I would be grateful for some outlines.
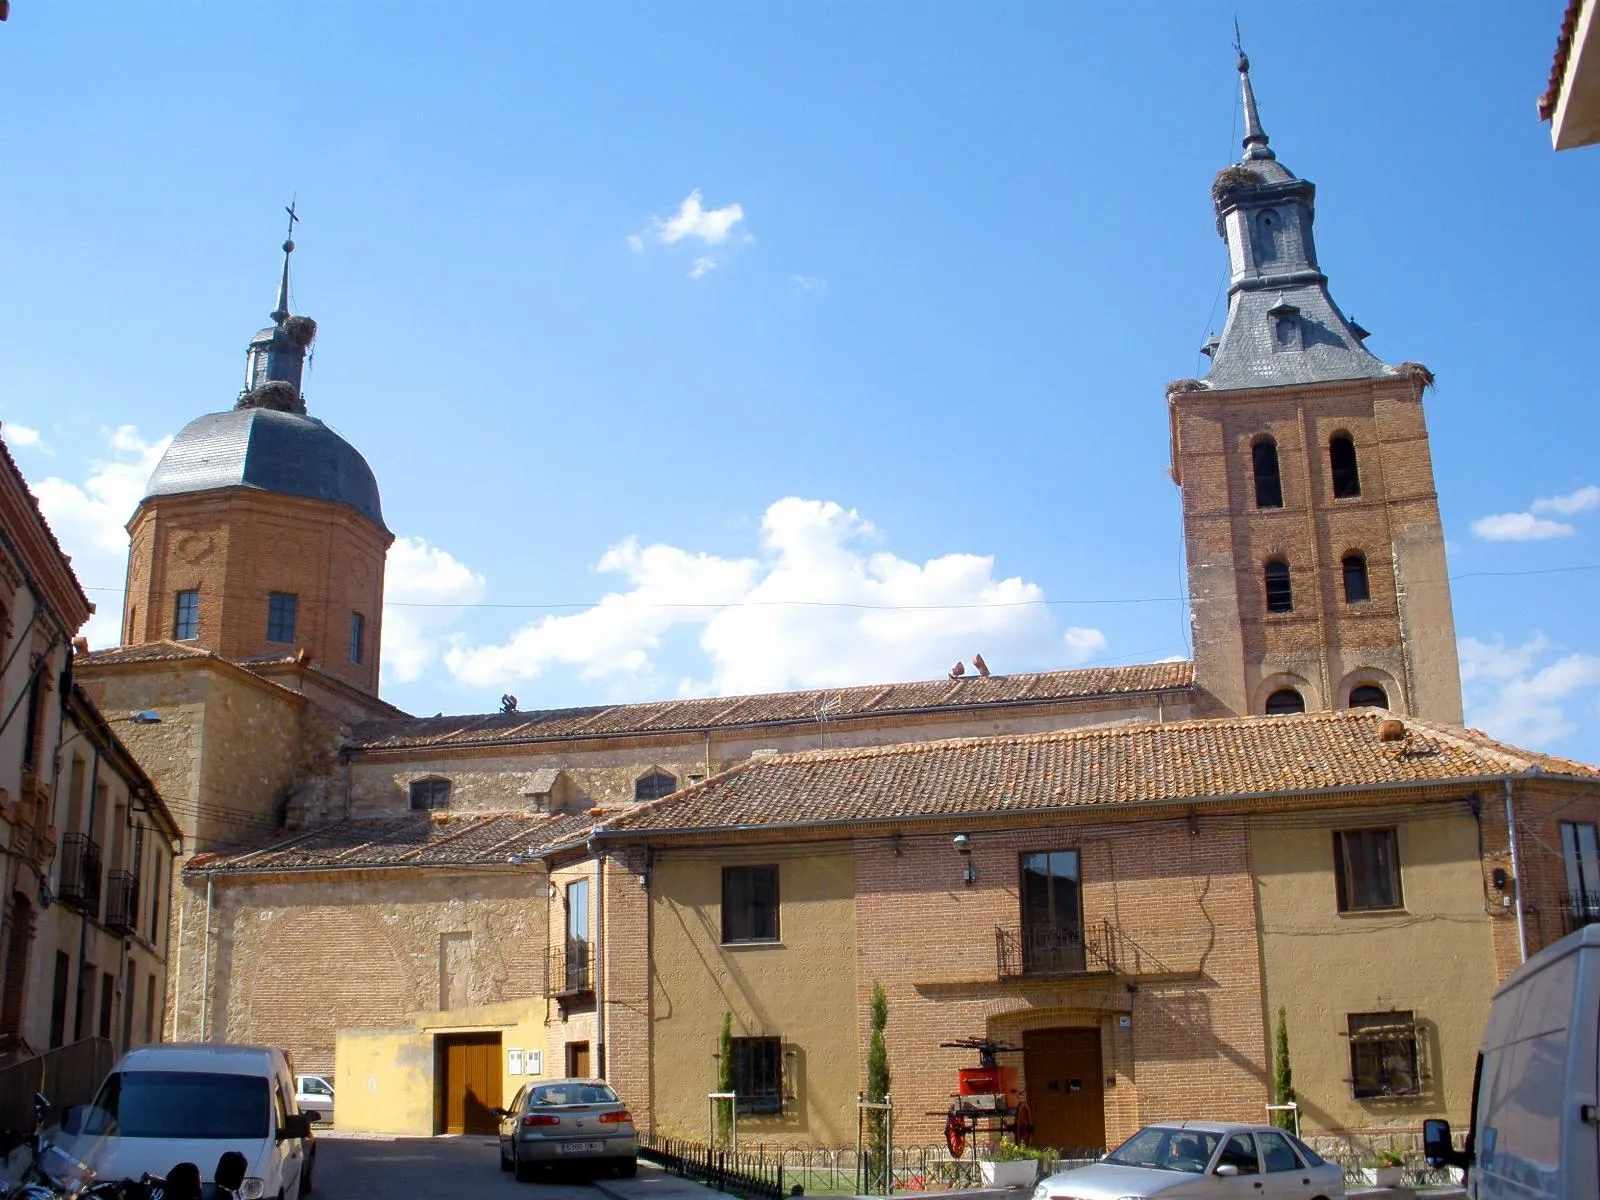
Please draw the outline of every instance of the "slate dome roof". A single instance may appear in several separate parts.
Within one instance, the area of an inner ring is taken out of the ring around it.
[[[263,408],[247,408],[205,415],[189,423],[174,439],[150,477],[144,497],[201,492],[230,487],[242,487],[345,504],[385,529],[377,483],[362,454],[322,422],[306,415]]]

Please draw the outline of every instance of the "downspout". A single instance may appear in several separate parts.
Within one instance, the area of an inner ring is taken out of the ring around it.
[[[596,856],[597,872],[594,955],[599,969],[595,972],[596,994],[596,1008],[597,1074],[604,1078],[608,1069],[606,1037],[605,1002],[606,988],[605,984],[608,964],[605,954],[604,930],[607,918],[607,911],[605,903],[605,882],[606,854],[602,851]]]
[[[74,1041],[78,1030],[83,1024],[83,1007],[86,998],[92,1008],[94,998],[92,992],[86,997],[83,977],[87,954],[89,915],[86,906],[80,910],[80,940],[77,969],[78,989],[78,1002],[75,1007],[74,1028]],[[98,786],[98,771],[100,763],[100,752],[98,743],[94,743],[87,783],[88,795],[87,837],[93,845],[97,812]],[[85,1036],[94,1037],[92,1023]],[[79,869],[82,873],[86,865],[80,858]],[[59,736],[58,732],[58,762],[59,758]]]
[[[710,728],[705,729],[704,770],[706,779],[710,779],[713,773],[711,764],[712,760],[711,748],[712,746],[712,736]]]
[[[202,987],[200,1021],[200,1041],[208,1041],[209,1009],[209,979],[210,937],[212,913],[214,876],[208,872],[207,877],[205,918],[202,937]]]
[[[1514,897],[1520,962],[1527,962],[1528,951],[1524,901],[1520,864],[1519,847],[1513,799],[1513,784],[1508,776],[1503,782],[1512,876],[1514,883]]]

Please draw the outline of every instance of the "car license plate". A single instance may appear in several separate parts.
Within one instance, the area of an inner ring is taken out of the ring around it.
[[[597,1141],[579,1141],[559,1143],[558,1152],[563,1153],[597,1153],[603,1151],[603,1142]]]

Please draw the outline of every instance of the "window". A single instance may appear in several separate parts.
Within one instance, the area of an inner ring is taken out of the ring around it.
[[[49,1048],[54,1049],[65,1045],[66,1016],[69,988],[70,958],[66,952],[58,951],[55,957],[49,1032]]]
[[[444,809],[448,807],[450,790],[450,781],[438,778],[414,780],[410,785],[410,806],[412,810]]]
[[[293,594],[273,592],[269,597],[269,605],[267,639],[269,642],[292,643],[295,639],[297,596]]]
[[[1329,449],[1333,493],[1336,498],[1358,497],[1361,493],[1357,460],[1352,438],[1346,434],[1337,434],[1330,440]]]
[[[1279,508],[1284,507],[1278,456],[1275,442],[1270,438],[1262,438],[1252,445],[1252,457],[1256,507],[1261,508]]]
[[[1291,688],[1284,688],[1273,691],[1266,701],[1265,710],[1268,715],[1285,715],[1305,712],[1304,698],[1298,690]]]
[[[23,752],[23,766],[31,770],[38,768],[42,753],[42,739],[45,725],[43,708],[48,685],[43,682],[43,675],[47,665],[41,661],[35,669],[29,685]]]
[[[1373,829],[1333,833],[1337,903],[1339,912],[1400,908],[1402,903],[1400,872],[1398,862],[1395,829]]]
[[[99,1037],[110,1040],[114,1016],[115,988],[115,977],[110,971],[103,971],[101,977],[101,994],[99,1016]]]
[[[1343,581],[1346,604],[1354,604],[1370,600],[1370,593],[1366,559],[1362,554],[1352,553],[1345,556],[1342,561]]]
[[[1235,1167],[1240,1175],[1254,1175],[1260,1173],[1253,1136],[1249,1134],[1235,1134],[1229,1138],[1223,1147],[1218,1159],[1217,1166],[1230,1165]]]
[[[1265,209],[1257,215],[1255,223],[1255,248],[1257,262],[1269,262],[1279,258],[1278,236],[1279,222],[1277,213],[1271,209]]]
[[[173,633],[174,640],[189,640],[198,637],[199,629],[199,590],[185,590],[176,593]]]
[[[1301,1166],[1294,1150],[1287,1139],[1281,1134],[1263,1131],[1255,1134],[1266,1172],[1271,1173],[1300,1170]]]
[[[1568,932],[1583,925],[1600,922],[1600,851],[1597,847],[1597,827],[1593,824],[1562,821],[1558,824],[1565,869],[1567,892],[1565,905],[1568,918]]]
[[[1347,1017],[1350,1044],[1352,1096],[1364,1099],[1417,1095],[1420,1091],[1416,1029],[1412,1013],[1407,1010],[1381,1013],[1351,1014]]]
[[[732,1071],[733,1089],[737,1096],[736,1107],[739,1113],[781,1113],[783,1104],[782,1083],[782,1039],[775,1037],[732,1038]]]
[[[1350,693],[1349,707],[1353,709],[1367,707],[1385,709],[1389,707],[1388,698],[1384,689],[1380,686],[1368,684],[1354,687]]]
[[[1280,559],[1265,563],[1264,572],[1266,604],[1268,612],[1290,612],[1293,608],[1291,576],[1288,564]]]
[[[361,664],[364,659],[364,643],[365,617],[359,612],[352,611],[350,627],[349,660],[352,664]]]
[[[723,869],[722,892],[722,942],[729,943],[776,941],[779,935],[778,922],[778,869],[776,865],[747,867],[728,867]]]
[[[656,799],[669,795],[678,789],[677,779],[670,774],[660,771],[653,771],[635,780],[635,799],[643,801]]]
[[[1024,973],[1051,973],[1086,969],[1082,930],[1081,887],[1079,856],[1075,849],[1022,854],[1021,861],[1022,966]]]
[[[565,991],[569,996],[593,988],[590,931],[589,879],[580,879],[567,884],[565,891],[566,929],[566,950],[564,964],[564,977]]]

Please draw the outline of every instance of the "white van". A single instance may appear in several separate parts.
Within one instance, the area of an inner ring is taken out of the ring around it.
[[[147,1045],[129,1052],[116,1063],[91,1105],[68,1108],[62,1115],[63,1147],[91,1166],[99,1179],[137,1178],[146,1172],[164,1177],[175,1164],[188,1161],[199,1167],[203,1181],[211,1181],[220,1155],[229,1150],[241,1152],[247,1161],[244,1183],[236,1193],[240,1200],[296,1200],[312,1191],[315,1148],[308,1118],[297,1111],[292,1071],[286,1052],[275,1048],[205,1043]]]
[[[1593,1200],[1600,1195],[1600,940],[1600,925],[1591,924],[1538,953],[1507,979],[1495,994],[1475,1077],[1472,1119],[1464,1150],[1452,1150],[1448,1121],[1430,1120],[1424,1124],[1424,1153],[1431,1164],[1466,1168],[1466,1200]]]

